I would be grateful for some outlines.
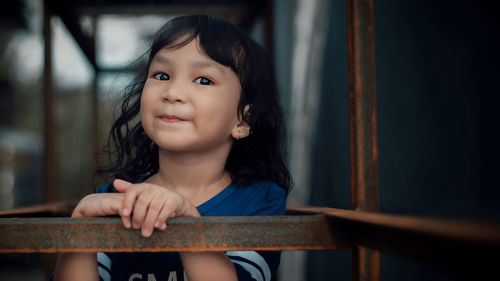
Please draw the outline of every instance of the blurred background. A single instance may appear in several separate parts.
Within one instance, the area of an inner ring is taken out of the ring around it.
[[[206,13],[222,17],[236,24],[269,50],[275,62],[282,103],[288,122],[288,159],[296,185],[289,198],[289,204],[351,209],[350,191],[347,38],[347,8],[344,0],[194,1],[83,1],[12,0],[2,4],[0,20],[0,211],[50,202],[79,199],[104,181],[93,176],[93,172],[113,116],[113,105],[133,75],[134,63],[147,50],[153,33],[172,17],[183,14]],[[493,1],[477,0],[405,0],[375,0],[375,13],[380,209],[381,213],[500,221],[500,187],[497,173],[499,154],[498,114],[499,92],[495,83],[500,75],[500,21],[497,15],[500,5]],[[351,280],[351,251],[346,251],[284,252],[279,280]],[[54,256],[32,254],[14,255],[0,255],[0,280],[46,280]],[[393,256],[381,254],[381,280],[454,280],[458,278],[443,271]]]

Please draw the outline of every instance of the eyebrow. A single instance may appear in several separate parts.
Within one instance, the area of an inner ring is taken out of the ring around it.
[[[190,67],[201,69],[204,68],[211,68],[216,70],[220,72],[221,73],[225,73],[225,70],[217,63],[207,60],[201,60],[197,61],[193,61],[191,64],[190,62]],[[152,64],[154,63],[167,64],[171,64],[171,62],[167,57],[160,55],[158,55],[153,58]]]
[[[159,55],[155,55],[152,61],[152,63],[158,62],[159,63],[170,63],[170,61],[167,57]]]

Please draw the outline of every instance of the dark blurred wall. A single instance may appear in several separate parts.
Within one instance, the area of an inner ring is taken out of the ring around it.
[[[375,4],[379,161],[380,191],[380,209],[383,213],[500,220],[500,191],[496,176],[497,163],[499,156],[498,117],[496,113],[500,100],[496,82],[499,75],[500,51],[500,21],[497,15],[500,7],[495,1],[376,0]],[[313,175],[311,205],[350,209],[347,68],[346,13],[345,1],[332,1],[330,12],[330,28],[324,65],[321,106],[312,162]],[[460,278],[429,266],[382,254],[381,261],[381,280],[455,280]],[[351,253],[338,252],[311,252],[308,267],[308,280],[351,280]]]
[[[498,156],[498,137],[496,133],[498,117],[494,115],[499,99],[494,82],[500,73],[498,69],[500,58],[499,20],[495,20],[499,5],[488,4],[484,1],[377,1],[376,10],[378,107],[379,127],[381,206],[383,212],[466,217],[500,218],[498,183],[494,179],[494,170]]]

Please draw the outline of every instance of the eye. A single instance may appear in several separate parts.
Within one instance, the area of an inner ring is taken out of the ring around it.
[[[161,72],[154,74],[153,77],[158,80],[170,80],[170,76],[168,74]]]
[[[198,78],[194,80],[194,82],[202,85],[210,85],[214,83],[209,79],[204,77],[198,77]]]

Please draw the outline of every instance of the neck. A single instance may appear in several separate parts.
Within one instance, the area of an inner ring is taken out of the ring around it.
[[[223,149],[223,151],[214,151],[202,153],[198,152],[179,152],[159,149],[159,170],[155,177],[154,181],[158,184],[180,191],[196,192],[209,189],[214,189],[223,188],[230,184],[231,180],[230,174],[224,169],[227,157],[229,153],[229,149]]]

